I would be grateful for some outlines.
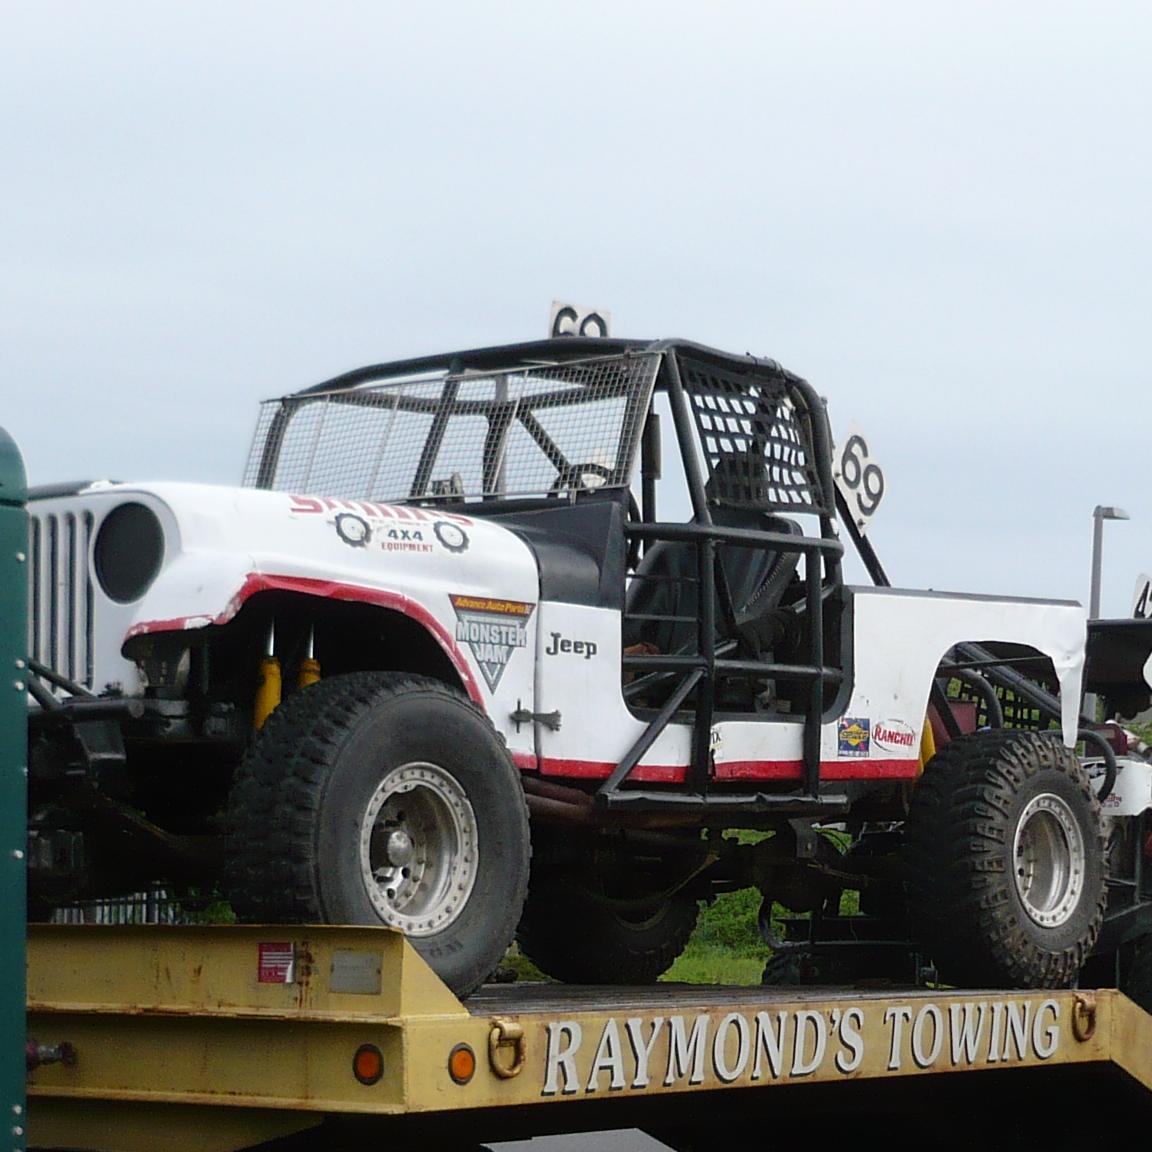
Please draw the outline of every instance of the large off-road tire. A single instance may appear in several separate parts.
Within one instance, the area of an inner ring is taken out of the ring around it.
[[[914,934],[933,959],[944,982],[961,986],[1052,988],[1071,986],[1098,936],[1105,910],[1105,846],[1098,803],[1076,755],[1052,735],[999,729],[964,736],[946,745],[927,765],[913,795],[906,825],[907,891]]]
[[[517,773],[496,731],[474,704],[436,680],[396,673],[356,673],[326,679],[285,699],[268,720],[237,773],[229,802],[226,877],[230,900],[239,919],[254,922],[388,925],[401,931],[455,993],[467,996],[495,969],[512,940],[526,893],[530,849],[527,808]]]
[[[544,973],[566,983],[608,985],[653,983],[682,953],[695,927],[698,914],[698,901],[682,892],[665,897],[644,908],[622,907],[607,894],[551,875],[533,879],[517,935],[520,950]]]

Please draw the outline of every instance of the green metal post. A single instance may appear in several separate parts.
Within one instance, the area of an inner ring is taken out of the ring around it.
[[[22,457],[10,436],[0,428],[0,1110],[0,1149],[18,1152],[26,1147],[25,1053],[26,941],[27,752],[26,681],[28,589],[26,480]]]

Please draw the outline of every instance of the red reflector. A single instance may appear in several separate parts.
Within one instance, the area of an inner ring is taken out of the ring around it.
[[[353,1059],[353,1073],[357,1080],[363,1085],[373,1085],[381,1079],[384,1073],[384,1061],[382,1053],[378,1047],[372,1044],[364,1044],[357,1049]]]

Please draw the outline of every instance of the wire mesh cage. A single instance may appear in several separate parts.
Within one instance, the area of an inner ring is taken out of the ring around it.
[[[586,360],[481,373],[453,374],[385,381],[354,388],[288,396],[263,404],[244,477],[246,486],[388,502],[481,499],[497,497],[542,495],[576,488],[623,487],[628,483],[642,422],[659,364],[659,354],[628,353]]]
[[[985,680],[981,687],[970,680],[953,677],[947,681],[945,693],[949,700],[967,705],[972,717],[972,725],[976,729],[999,725],[1001,719],[1003,727],[1033,731],[1045,731],[1058,726],[1057,722],[1034,705],[1012,692],[1010,688]],[[999,703],[1001,718],[995,716],[993,707],[988,698],[992,693]]]
[[[684,360],[682,372],[709,471],[709,496],[717,505],[801,513],[828,513],[834,497],[822,488],[811,438],[811,427],[798,395],[786,373],[770,375],[733,372],[713,365]]]

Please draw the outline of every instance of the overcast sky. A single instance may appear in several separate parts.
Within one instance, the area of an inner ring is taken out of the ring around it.
[[[855,423],[867,431],[889,485],[872,537],[897,585],[1087,599],[1093,505],[1121,505],[1133,521],[1106,525],[1104,615],[1128,615],[1137,573],[1152,570],[1152,498],[1147,482],[1152,256],[1152,6],[1135,3],[552,3],[20,2],[7,2],[0,48],[0,421],[20,442],[32,483],[99,476],[237,483],[260,399],[300,388],[360,364],[451,348],[544,337],[553,298],[609,308],[617,336],[686,338],[777,358],[828,396],[834,431]]]

